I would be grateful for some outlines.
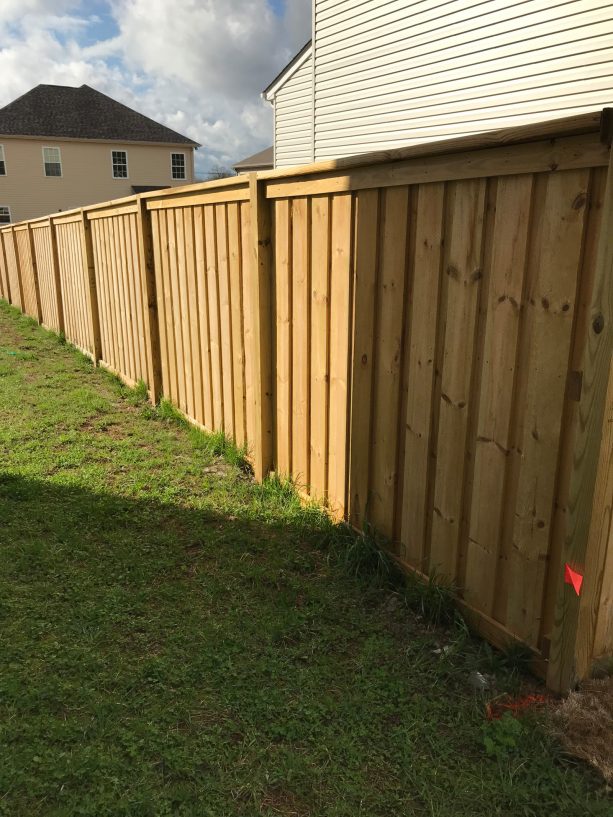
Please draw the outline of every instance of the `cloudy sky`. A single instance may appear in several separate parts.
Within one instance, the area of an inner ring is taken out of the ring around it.
[[[203,144],[197,155],[197,172],[202,176],[215,165],[228,165],[273,143],[271,106],[260,98],[261,91],[311,36],[311,0],[0,0],[0,108],[39,83],[78,85],[86,83]]]

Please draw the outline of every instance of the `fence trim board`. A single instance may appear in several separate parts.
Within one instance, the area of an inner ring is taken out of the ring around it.
[[[591,167],[606,166],[608,162],[608,147],[588,136],[578,136],[508,147],[485,148],[477,152],[471,151],[437,156],[403,160],[387,166],[375,165],[349,170],[346,174],[330,173],[296,181],[293,177],[276,182],[267,182],[267,198],[277,198],[304,195],[318,195],[382,187],[429,183],[496,176],[543,172],[554,172]]]
[[[601,132],[602,112],[598,111],[519,126],[515,126],[432,142],[423,142],[407,147],[374,152],[288,168],[258,172],[258,178],[268,183],[272,180],[293,176],[302,176],[331,171],[342,171],[364,166],[401,161],[418,157],[435,156],[462,151],[478,151],[485,148],[515,145],[535,141]]]

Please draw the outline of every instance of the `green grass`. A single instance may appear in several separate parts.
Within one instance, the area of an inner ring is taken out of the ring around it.
[[[470,671],[496,672],[499,691],[522,683],[512,662],[469,636],[457,621],[444,631],[426,619],[449,620],[448,594],[434,585],[425,591],[370,576],[386,569],[369,534],[356,539],[333,527],[315,507],[302,508],[291,486],[274,479],[256,486],[245,468],[244,455],[220,435],[208,436],[186,425],[166,403],[154,409],[145,403],[143,388],[131,391],[5,305],[0,306],[0,814],[15,817],[119,817],[288,815],[332,817],[444,816],[611,815],[611,806],[596,778],[562,758],[536,718],[494,727],[484,721],[484,699],[466,683]]]

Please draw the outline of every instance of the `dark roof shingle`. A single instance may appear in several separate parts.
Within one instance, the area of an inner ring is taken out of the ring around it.
[[[42,84],[0,109],[0,134],[9,136],[33,136],[82,139],[98,139],[120,141],[176,143],[195,145],[199,144],[86,85],[77,88]]]

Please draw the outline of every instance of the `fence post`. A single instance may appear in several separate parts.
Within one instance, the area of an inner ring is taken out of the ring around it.
[[[91,333],[93,346],[93,359],[94,365],[97,365],[102,356],[99,311],[95,272],[95,267],[92,238],[91,233],[91,225],[85,211],[81,209],[81,219],[83,234],[83,242],[82,246],[83,258],[83,266],[86,276],[89,305]]]
[[[0,251],[1,257],[0,262],[2,265],[4,286],[4,296],[8,303],[12,303],[11,294],[10,278],[9,274],[4,244],[3,230],[0,234]]]
[[[24,303],[24,294],[20,259],[13,225],[10,230],[11,239],[13,250],[13,255],[15,262],[15,269],[18,289],[19,307],[23,314],[25,308]]]
[[[58,333],[63,334],[65,329],[62,292],[58,253],[57,238],[55,224],[50,216],[48,223],[50,237],[52,273],[55,286],[58,327]]]
[[[272,231],[270,206],[266,198],[266,183],[259,180],[257,173],[252,173],[249,180],[250,190],[252,265],[249,278],[249,288],[254,334],[254,361],[253,365],[254,385],[255,434],[253,463],[255,478],[261,482],[273,468],[272,378]]]
[[[612,407],[607,405],[607,392],[611,396],[609,380],[613,342],[613,246],[609,226],[613,221],[613,152],[611,150],[591,300],[589,308],[588,335],[585,342],[580,373],[582,385],[573,444],[573,465],[568,488],[568,512],[565,538],[563,542],[547,681],[549,688],[565,693],[589,673],[591,663],[608,536],[599,535],[604,516],[609,522],[611,498],[603,488],[607,483],[607,469],[612,452],[602,450],[603,441],[610,440],[610,433],[603,433],[603,422],[611,422]],[[564,580],[564,567],[566,563],[585,574],[580,596]]]
[[[145,318],[146,322],[145,337],[149,352],[150,369],[149,378],[149,389],[151,402],[156,405],[162,395],[162,378],[161,357],[156,285],[151,219],[151,214],[147,207],[146,200],[137,197],[137,230],[142,273],[144,277],[146,300]]]
[[[33,279],[35,292],[37,315],[38,324],[42,324],[42,308],[38,270],[33,234],[30,222],[27,223],[28,242],[31,258]]]

